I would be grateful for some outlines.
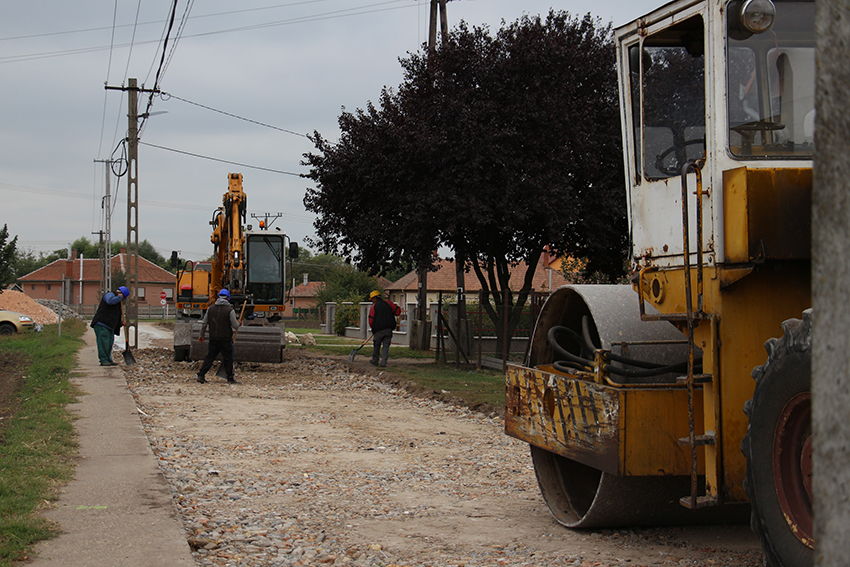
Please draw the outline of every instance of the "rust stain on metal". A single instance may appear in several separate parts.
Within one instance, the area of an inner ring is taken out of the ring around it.
[[[582,462],[603,470],[616,473],[619,467],[619,394],[613,389],[580,379],[533,369],[509,366],[506,378],[506,418],[505,429],[507,434],[560,455]]]

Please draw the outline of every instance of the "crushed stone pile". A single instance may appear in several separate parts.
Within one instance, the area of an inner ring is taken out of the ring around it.
[[[36,299],[35,301],[39,304],[49,309],[56,314],[59,315],[60,304],[58,300],[48,299]],[[86,318],[80,314],[74,309],[63,303],[62,308],[62,315],[63,319],[75,318],[81,320],[86,320]]]
[[[54,324],[58,322],[58,317],[57,313],[38,303],[24,293],[13,290],[4,290],[0,295],[0,309],[21,313],[30,316],[34,322],[43,325],[50,324]]]

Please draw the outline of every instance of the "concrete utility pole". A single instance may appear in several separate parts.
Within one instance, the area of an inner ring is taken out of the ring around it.
[[[101,264],[102,268],[101,277],[101,296],[112,289],[111,258],[111,217],[112,213],[111,192],[111,172],[112,160],[93,160],[97,163],[103,163],[105,166],[105,195],[102,202],[102,207],[104,210],[104,230],[100,232],[101,240],[100,248],[102,252]]]
[[[106,86],[106,90],[119,90],[128,92],[128,129],[127,142],[128,146],[127,181],[127,270],[128,280],[127,284],[130,289],[130,296],[125,313],[125,322],[134,326],[134,346],[138,344],[138,224],[137,191],[138,125],[138,93],[155,93],[160,91],[153,89],[138,88],[136,78],[129,78],[127,87],[114,87]]]
[[[128,92],[129,109],[128,114],[128,153],[127,176],[127,234],[126,243],[128,266],[128,286],[132,292],[128,300],[128,308],[125,312],[125,324],[129,324],[131,320],[134,328],[134,346],[138,346],[138,222],[137,189],[138,127],[138,98],[137,79],[130,77]],[[124,338],[129,341],[129,337]]]
[[[815,564],[820,567],[837,567],[847,565],[850,542],[850,448],[850,422],[847,418],[850,405],[850,302],[850,262],[846,259],[850,246],[850,195],[847,190],[850,177],[850,162],[846,159],[850,150],[850,93],[846,87],[850,82],[850,68],[847,64],[850,53],[846,39],[850,34],[850,0],[821,0],[816,3],[817,71],[815,103],[816,115],[812,224],[812,291],[814,312],[812,338],[812,422],[814,445],[813,469]]]

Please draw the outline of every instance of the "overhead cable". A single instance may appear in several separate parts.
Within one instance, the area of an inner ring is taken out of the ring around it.
[[[254,166],[242,163],[212,157],[158,145],[139,140],[139,144],[164,150],[218,162],[259,170],[282,174],[300,177],[302,176],[301,174],[257,166]]]
[[[217,109],[179,97],[170,93],[165,92],[161,92],[160,96],[165,102],[171,98],[215,112],[254,124],[291,134],[307,138],[308,136],[304,134],[271,125]]]
[[[290,19],[238,27],[208,32],[202,32],[183,36],[183,38],[193,38],[272,27],[285,25],[307,23],[331,19],[335,19],[414,7],[416,4],[412,4],[346,13],[339,11],[330,12],[313,16],[307,16]],[[0,64],[20,62],[100,51],[111,49],[109,45],[92,47],[19,55],[0,57]],[[134,43],[138,45],[158,43],[160,40],[148,40]],[[113,47],[126,47],[133,44],[121,44]],[[363,6],[370,7],[375,5]]]

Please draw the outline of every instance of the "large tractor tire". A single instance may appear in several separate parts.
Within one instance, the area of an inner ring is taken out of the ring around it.
[[[782,324],[783,338],[769,340],[764,344],[768,354],[766,363],[754,369],[752,375],[756,382],[753,398],[745,404],[744,410],[749,418],[749,427],[740,447],[747,461],[747,471],[744,487],[751,502],[751,528],[760,537],[767,567],[810,567],[813,563],[812,463],[811,394],[811,309],[804,311],[803,320],[791,319]]]

